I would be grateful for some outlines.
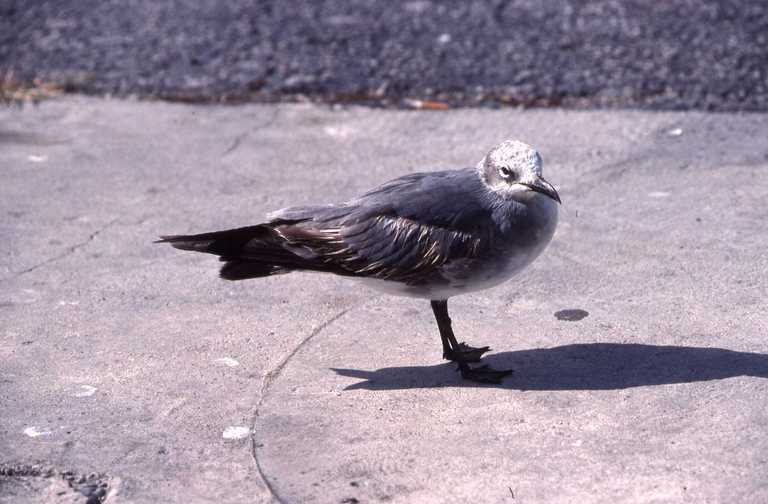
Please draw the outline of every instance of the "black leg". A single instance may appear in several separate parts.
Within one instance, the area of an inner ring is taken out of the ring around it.
[[[431,304],[436,320],[440,334],[443,347],[443,357],[447,360],[455,361],[464,378],[475,381],[486,383],[500,383],[503,378],[511,374],[512,370],[497,371],[486,365],[476,368],[471,368],[468,362],[479,362],[483,354],[490,350],[488,346],[478,348],[472,347],[463,342],[458,343],[453,333],[447,306],[447,300],[432,300]]]
[[[451,322],[447,309],[447,300],[431,300],[431,306],[436,319],[441,339],[443,350],[443,358],[447,360],[454,360],[451,340],[456,341],[452,331]]]
[[[438,301],[432,300],[431,305],[437,321],[443,347],[443,356],[445,360],[458,361],[460,359],[466,362],[479,362],[483,354],[490,350],[489,346],[481,347],[472,347],[463,342],[458,343],[452,330],[451,321],[447,309],[447,300],[440,300]]]

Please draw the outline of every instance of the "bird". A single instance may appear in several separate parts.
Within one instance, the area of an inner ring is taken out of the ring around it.
[[[438,327],[444,359],[455,362],[463,378],[474,382],[499,384],[514,371],[494,369],[488,365],[476,365],[490,348],[472,346],[456,340],[448,310],[448,300],[455,296],[496,286],[508,280],[529,265],[549,244],[556,230],[561,199],[556,189],[542,175],[543,159],[536,149],[519,140],[506,140],[492,147],[476,166],[451,170],[411,173],[384,183],[344,203],[288,207],[269,213],[265,221],[255,225],[199,234],[161,236],[157,243],[167,243],[178,249],[217,255],[224,264],[219,271],[222,279],[236,281],[303,271],[328,273],[361,280],[373,288],[386,293],[429,300]]]

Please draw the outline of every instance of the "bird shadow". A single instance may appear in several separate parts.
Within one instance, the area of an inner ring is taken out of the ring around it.
[[[614,390],[635,387],[705,381],[741,376],[768,378],[768,355],[713,348],[633,344],[593,343],[589,344],[575,344],[548,348],[503,352],[486,357],[482,360],[496,369],[513,369],[515,373],[497,385],[481,384],[461,379],[453,363],[430,366],[389,367],[371,371],[330,368],[339,375],[364,380],[348,386],[344,390],[366,389],[371,390],[386,390],[449,387],[494,387],[521,390]]]

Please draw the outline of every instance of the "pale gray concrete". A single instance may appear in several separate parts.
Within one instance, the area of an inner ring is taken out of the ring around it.
[[[209,107],[115,101],[70,97],[33,108],[0,110],[0,363],[0,501],[84,501],[83,485],[61,483],[63,470],[109,483],[107,502],[697,502],[765,502],[768,498],[768,348],[765,298],[768,263],[768,116],[685,113],[514,111],[405,112],[290,106]],[[489,362],[517,370],[500,388],[462,383],[450,365],[441,363],[439,337],[426,302],[382,296],[343,279],[303,273],[235,284],[218,280],[216,259],[150,244],[157,234],[194,232],[255,223],[268,211],[285,205],[344,199],[400,173],[474,164],[492,144],[514,135],[541,149],[547,178],[558,185],[564,203],[560,227],[551,247],[519,280],[450,303],[459,338],[494,347]],[[47,486],[29,468],[36,462],[49,468]]]

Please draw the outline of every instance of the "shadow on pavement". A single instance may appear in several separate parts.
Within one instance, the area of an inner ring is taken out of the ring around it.
[[[391,367],[371,371],[332,368],[338,375],[363,379],[344,390],[364,389],[375,390],[445,387],[496,387],[521,390],[609,390],[643,386],[697,382],[740,376],[752,376],[768,378],[768,355],[733,351],[716,348],[596,343],[567,345],[551,348],[504,352],[487,356],[483,361],[497,369],[513,369],[515,373],[499,385],[480,384],[461,380],[452,363],[428,366]]]

